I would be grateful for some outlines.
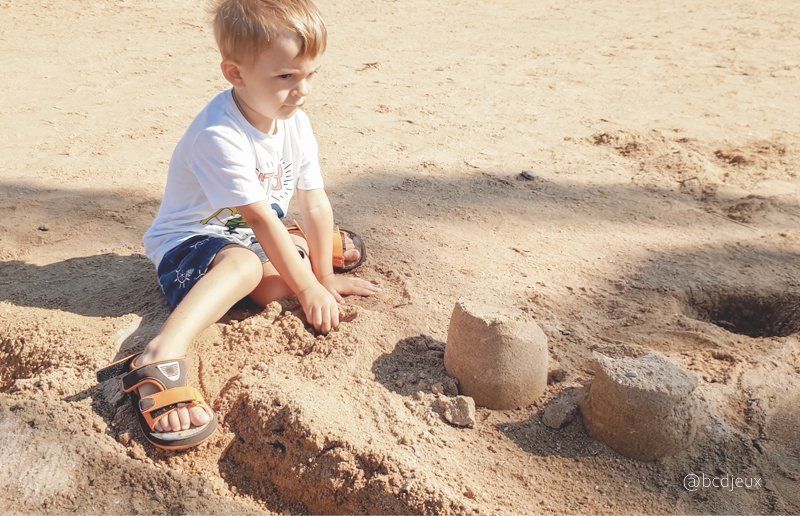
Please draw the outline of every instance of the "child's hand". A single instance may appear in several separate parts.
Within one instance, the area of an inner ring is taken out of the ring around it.
[[[363,296],[369,296],[382,290],[379,286],[361,278],[344,276],[339,276],[331,274],[322,278],[320,282],[336,299],[339,303],[344,303],[343,296],[353,294]]]
[[[313,284],[297,294],[298,299],[305,312],[306,320],[314,326],[313,327],[325,335],[332,329],[337,329],[339,325],[339,316],[338,305],[333,295],[322,285],[318,282],[314,282]]]

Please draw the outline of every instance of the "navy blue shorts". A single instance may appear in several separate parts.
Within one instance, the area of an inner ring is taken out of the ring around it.
[[[218,252],[227,245],[239,245],[253,251],[264,263],[270,261],[255,237],[251,237],[251,244],[247,246],[216,235],[196,235],[179,244],[166,253],[159,264],[157,271],[158,281],[169,305],[174,309],[201,277],[205,275]],[[305,258],[307,252],[301,246],[297,245],[301,257]]]

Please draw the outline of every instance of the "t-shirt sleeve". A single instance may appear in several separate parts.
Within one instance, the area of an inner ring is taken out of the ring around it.
[[[214,210],[226,207],[242,206],[266,199],[266,194],[255,172],[255,159],[246,138],[233,133],[229,134],[221,130],[210,128],[199,132],[192,149],[190,166],[210,204]]]
[[[319,163],[319,152],[318,145],[311,126],[309,118],[302,110],[298,110],[297,116],[298,130],[302,152],[297,188],[304,190],[309,190],[323,188],[324,184]]]

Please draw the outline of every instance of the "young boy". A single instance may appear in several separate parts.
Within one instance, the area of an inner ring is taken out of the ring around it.
[[[323,187],[316,142],[307,116],[302,109],[326,46],[327,32],[318,10],[311,0],[219,0],[214,8],[214,32],[222,56],[221,69],[232,88],[217,95],[195,119],[175,149],[171,160],[163,200],[155,221],[143,237],[147,256],[156,265],[160,286],[173,309],[159,333],[142,352],[119,361],[97,373],[100,380],[125,373],[121,384],[134,403],[145,437],[157,447],[180,450],[203,442],[216,428],[216,417],[197,390],[187,385],[186,367],[182,358],[194,337],[225,314],[236,302],[247,296],[261,306],[287,295],[297,295],[309,323],[324,334],[338,327],[338,303],[347,294],[367,296],[381,289],[366,280],[334,275],[334,260],[338,270],[349,270],[363,262],[365,249],[357,235],[334,228],[332,210]],[[290,231],[281,221],[296,188],[305,231],[296,226]]]

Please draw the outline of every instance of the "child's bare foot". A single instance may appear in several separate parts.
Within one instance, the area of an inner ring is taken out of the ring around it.
[[[197,406],[189,408],[182,407],[172,410],[158,419],[155,425],[155,431],[162,432],[170,432],[186,430],[193,426],[198,427],[207,424],[211,419],[211,414],[208,408],[203,406]],[[136,359],[133,365],[138,367],[162,360],[165,360],[171,357],[160,357],[156,355],[149,355],[145,352]],[[143,384],[138,390],[139,396],[144,397],[159,391],[157,387],[151,384]]]

